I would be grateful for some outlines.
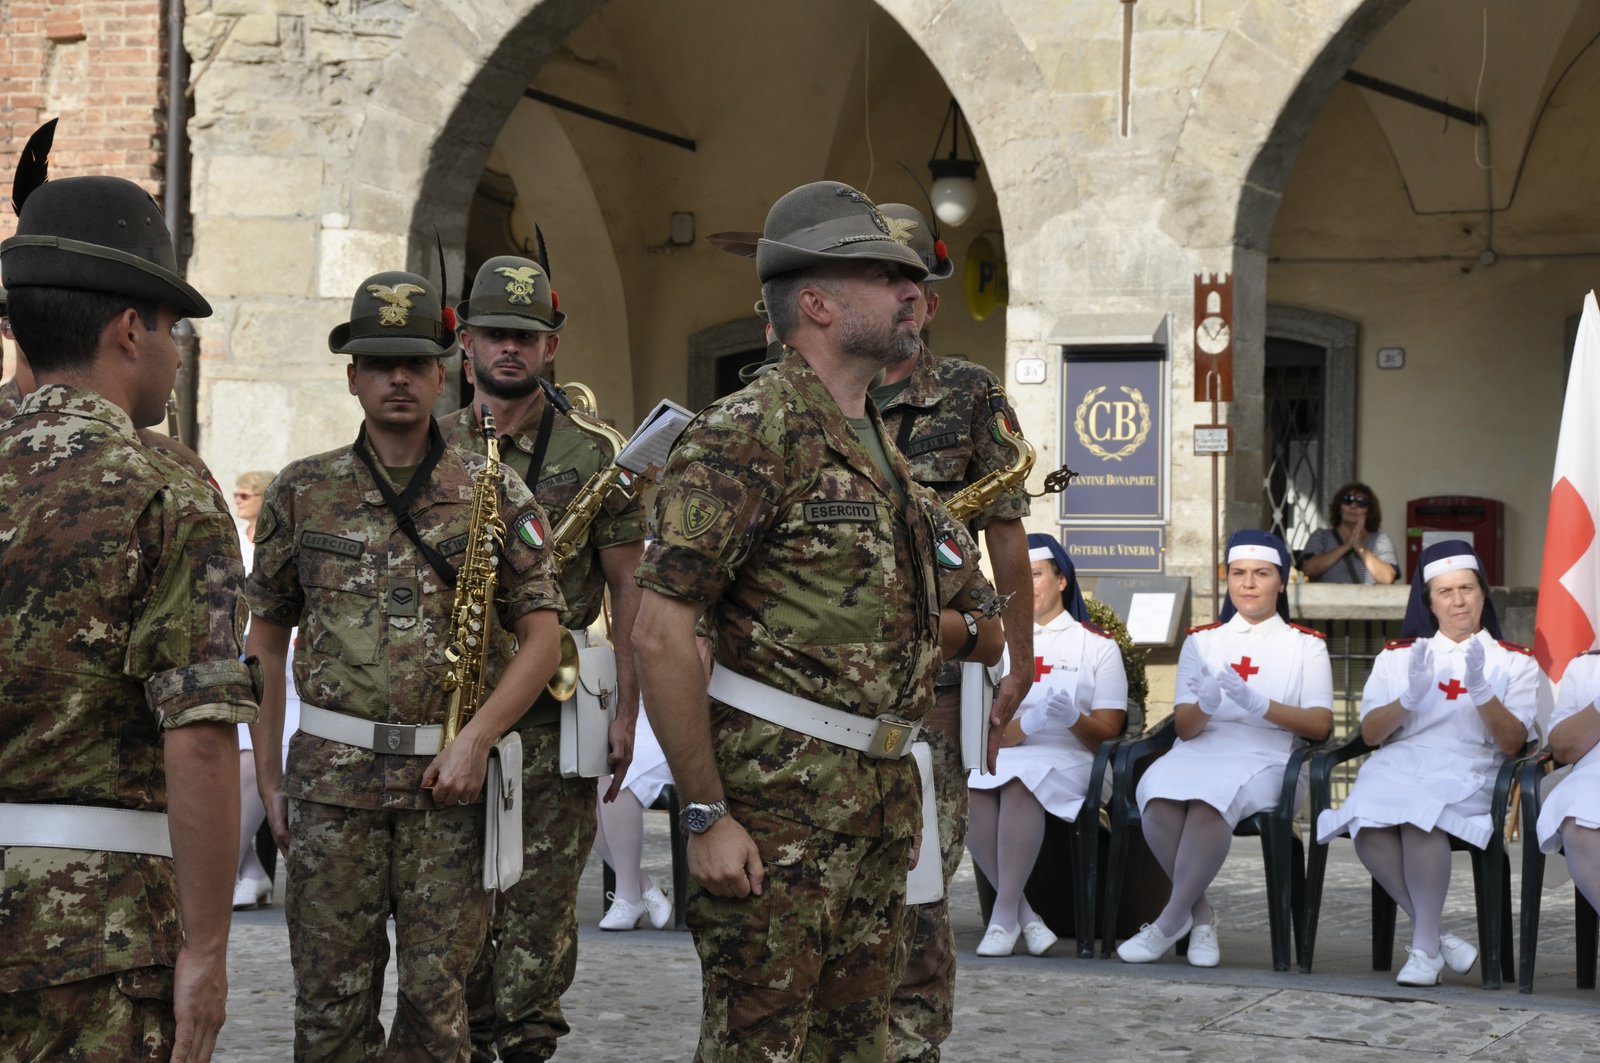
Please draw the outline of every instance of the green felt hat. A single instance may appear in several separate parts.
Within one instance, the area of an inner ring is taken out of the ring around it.
[[[928,271],[927,281],[945,280],[952,275],[954,267],[942,240],[923,214],[909,205],[896,203],[881,204],[879,209],[889,222],[897,238],[904,237],[907,244],[923,261]]]
[[[453,353],[456,347],[455,332],[445,324],[445,311],[438,286],[423,276],[401,271],[389,271],[373,275],[362,282],[353,298],[349,321],[334,327],[329,336],[329,346],[332,353],[388,357],[441,357]]]
[[[929,271],[922,258],[895,234],[895,228],[870,199],[852,187],[838,182],[822,181],[800,186],[780,198],[769,211],[756,252],[758,275],[763,282],[783,273],[832,262],[881,261],[904,265],[915,280],[921,281]]]
[[[477,271],[469,297],[458,305],[456,312],[461,324],[474,327],[559,332],[567,317],[559,309],[559,298],[553,290],[546,270],[532,260],[515,256],[497,256],[486,261]]]
[[[177,272],[176,259],[164,217],[151,195],[135,183],[116,177],[82,176],[44,182],[27,195],[18,218],[16,234],[0,244],[0,283],[13,290],[29,286],[89,290],[140,299],[173,307],[191,319],[210,316],[211,305]]]

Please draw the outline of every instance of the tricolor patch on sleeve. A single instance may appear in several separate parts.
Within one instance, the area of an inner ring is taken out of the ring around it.
[[[517,523],[517,533],[522,540],[530,546],[536,549],[542,549],[546,541],[546,532],[542,522],[535,514],[528,514]]]
[[[938,540],[936,546],[936,557],[939,564],[948,568],[960,568],[964,563],[964,555],[954,535],[947,533]]]

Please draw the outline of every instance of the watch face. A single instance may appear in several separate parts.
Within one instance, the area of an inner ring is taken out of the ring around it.
[[[709,825],[707,812],[704,808],[696,807],[691,807],[684,810],[682,814],[685,828],[689,831],[695,833],[703,833]]]

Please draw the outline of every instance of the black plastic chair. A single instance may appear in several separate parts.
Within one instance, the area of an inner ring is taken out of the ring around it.
[[[669,816],[670,826],[673,894],[673,926],[675,930],[685,930],[688,876],[687,865],[687,843],[680,825],[680,800],[674,784],[665,786],[655,802],[649,807],[653,810],[665,810]],[[603,864],[602,911],[609,910],[609,895],[614,894],[616,886],[615,872],[609,864]]]
[[[1322,747],[1307,745],[1293,749],[1287,762],[1278,806],[1242,819],[1233,832],[1235,837],[1260,836],[1268,897],[1270,943],[1275,971],[1289,971],[1291,934],[1297,952],[1302,943],[1301,899],[1305,886],[1305,849],[1293,829],[1299,776],[1310,754]],[[1112,762],[1114,784],[1111,802],[1110,842],[1103,891],[1105,902],[1101,926],[1102,956],[1109,958],[1116,944],[1116,922],[1131,832],[1140,830],[1141,818],[1136,799],[1138,781],[1155,758],[1171,749],[1177,737],[1175,719],[1170,718],[1146,736],[1117,745]]]
[[[1482,983],[1484,989],[1498,989],[1516,976],[1512,930],[1510,862],[1504,847],[1504,824],[1516,768],[1536,746],[1531,742],[1520,756],[1507,759],[1499,768],[1491,803],[1491,838],[1486,848],[1479,849],[1449,835],[1451,850],[1471,853],[1475,888]],[[1331,808],[1331,778],[1334,767],[1376,750],[1362,739],[1358,730],[1334,747],[1322,751],[1312,758],[1310,827],[1312,835],[1307,869],[1304,924],[1305,936],[1300,958],[1301,973],[1311,972],[1327,858],[1327,845],[1316,843],[1316,825],[1321,812]],[[1392,971],[1397,904],[1375,879],[1372,883],[1372,970]]]
[[[1532,993],[1546,856],[1539,848],[1537,837],[1537,823],[1542,806],[1541,780],[1559,764],[1547,750],[1522,761],[1519,769],[1522,796],[1523,840],[1521,928],[1521,952],[1519,970],[1519,990],[1523,993]],[[1581,989],[1594,989],[1596,985],[1597,948],[1600,944],[1600,922],[1595,909],[1574,884],[1576,959],[1576,986]]]

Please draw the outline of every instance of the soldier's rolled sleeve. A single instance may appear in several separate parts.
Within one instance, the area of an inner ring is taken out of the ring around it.
[[[504,562],[495,595],[498,615],[503,626],[509,628],[522,616],[543,609],[561,611],[565,605],[549,549],[551,529],[546,513],[520,480],[507,474],[503,478],[502,517],[507,529],[502,555]]]
[[[626,505],[614,513],[602,512],[591,525],[591,542],[594,547],[601,550],[611,547],[640,541],[645,538],[648,528],[647,516],[641,499],[636,496],[626,500]]]
[[[996,439],[992,427],[992,418],[987,401],[974,402],[974,419],[971,430],[977,467],[972,481],[1008,467],[1014,462],[1015,454],[1010,446]],[[1024,484],[997,497],[991,506],[973,520],[973,528],[981,530],[994,520],[1022,519],[1030,514],[1030,505]],[[1021,426],[1015,411],[1008,400],[1003,409],[1011,425]]]
[[[758,536],[764,522],[776,511],[775,500],[767,496],[783,478],[782,460],[749,434],[724,428],[690,426],[695,438],[676,447],[665,474],[657,502],[657,536],[648,549],[634,579],[640,586],[672,597],[708,603],[722,596]]]
[[[244,620],[242,601],[244,571],[235,531],[225,512],[184,510],[169,504],[163,493],[146,514],[148,525],[158,529],[161,546],[145,595],[136,612],[125,668],[127,674],[143,681],[147,703],[163,729],[206,721],[248,723],[256,719],[259,687],[248,666],[239,659]]]

